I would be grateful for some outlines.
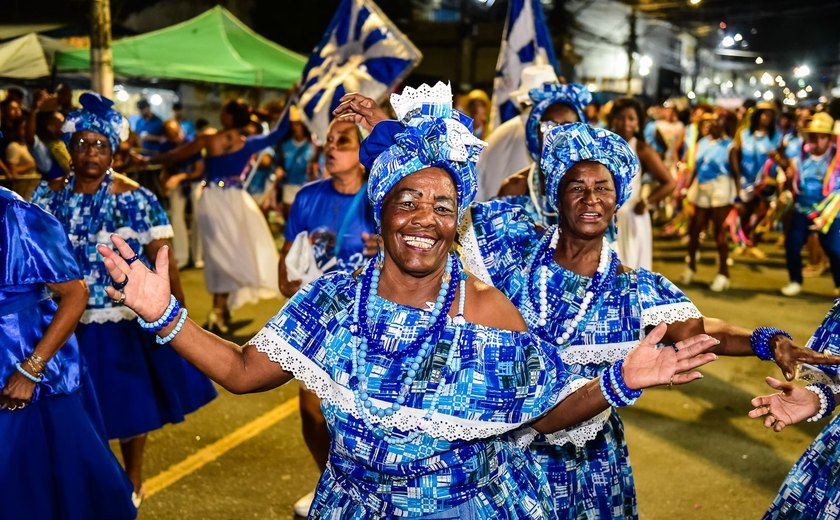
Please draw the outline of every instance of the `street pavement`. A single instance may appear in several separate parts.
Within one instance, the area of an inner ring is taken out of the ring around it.
[[[772,500],[787,471],[826,423],[791,426],[778,435],[746,417],[751,397],[770,391],[763,381],[766,375],[780,376],[774,365],[751,357],[721,359],[702,370],[705,378],[682,388],[648,390],[635,407],[622,410],[637,487],[641,519],[722,519],[759,518]],[[292,503],[314,488],[319,473],[302,440],[296,402],[298,387],[294,382],[282,388],[260,394],[236,397],[220,389],[218,398],[180,424],[167,426],[149,436],[144,472],[149,495],[140,508],[139,519],[293,519]],[[716,273],[710,242],[705,244],[695,283],[683,288],[705,315],[721,318],[746,328],[769,324],[787,329],[803,345],[833,303],[833,284],[828,276],[807,280],[802,296],[787,299],[777,292],[788,281],[780,247],[765,244],[768,260],[738,259],[732,269],[732,289],[722,295],[709,291],[707,286]],[[235,341],[243,345],[283,304],[278,300],[244,307],[233,313]],[[654,269],[677,281],[684,267],[685,247],[678,240],[659,237],[654,246]],[[201,322],[210,309],[210,297],[205,291],[201,271],[190,269],[182,273],[191,314]]]

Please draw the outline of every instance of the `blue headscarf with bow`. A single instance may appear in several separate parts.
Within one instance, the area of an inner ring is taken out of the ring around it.
[[[71,143],[71,136],[77,132],[86,131],[97,132],[107,137],[111,145],[112,152],[116,151],[121,141],[128,138],[129,128],[127,121],[120,113],[112,108],[114,102],[98,93],[90,91],[82,94],[79,99],[82,108],[73,111],[69,113],[62,127],[63,139],[69,150]]]
[[[405,177],[426,167],[440,167],[452,176],[457,191],[459,222],[474,198],[477,190],[476,163],[480,152],[487,144],[473,136],[471,119],[452,108],[451,87],[439,82],[434,88],[424,84],[416,90],[407,87],[402,95],[392,95],[391,101],[400,121],[389,120],[378,123],[360,147],[360,161],[369,170],[368,195],[377,225],[381,224],[381,208],[384,198],[397,183]]]

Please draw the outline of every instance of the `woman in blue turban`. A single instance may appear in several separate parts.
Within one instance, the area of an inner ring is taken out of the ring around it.
[[[81,353],[87,362],[101,408],[108,438],[119,439],[126,470],[134,486],[136,505],[142,500],[142,462],[147,433],[166,424],[183,421],[185,415],[208,403],[216,394],[211,382],[167,348],[155,348],[153,337],[142,330],[135,321],[136,313],[124,306],[122,297],[109,298],[105,291],[112,283],[96,254],[97,245],[107,243],[111,233],[119,232],[138,254],[125,258],[130,263],[146,264],[160,252],[171,254],[170,240],[174,233],[164,210],[150,191],[111,169],[112,153],[127,136],[128,127],[122,115],[112,108],[114,102],[96,93],[88,92],[80,96],[81,108],[68,114],[63,127],[64,140],[71,155],[71,171],[69,176],[40,184],[32,196],[32,201],[54,215],[61,224],[70,240],[75,258],[90,290],[87,307],[76,331]],[[179,301],[185,301],[175,261],[167,267],[174,293]]]
[[[102,245],[99,249],[114,280],[127,280],[124,302],[145,320],[166,320],[158,336],[215,380],[235,393],[263,391],[297,378],[320,397],[331,434],[330,460],[316,491],[309,518],[555,518],[549,491],[541,472],[509,433],[528,422],[540,431],[564,430],[569,437],[578,438],[574,425],[607,409],[607,394],[637,395],[643,387],[669,382],[682,383],[700,377],[693,369],[713,359],[702,352],[714,342],[704,335],[679,345],[679,350],[653,348],[650,340],[637,347],[609,376],[588,381],[568,374],[551,349],[531,336],[517,311],[499,291],[488,287],[466,272],[452,249],[458,222],[476,193],[475,162],[483,143],[471,134],[469,119],[452,109],[450,87],[440,84],[391,96],[399,121],[380,122],[362,146],[361,159],[370,169],[368,194],[382,238],[383,251],[354,274],[346,272],[329,273],[302,288],[254,338],[241,348],[201,330],[181,312],[177,320],[164,317],[171,290],[166,275],[167,255],[159,254],[156,274],[138,262],[130,266],[122,259],[134,252],[119,236],[112,237],[121,255]]]

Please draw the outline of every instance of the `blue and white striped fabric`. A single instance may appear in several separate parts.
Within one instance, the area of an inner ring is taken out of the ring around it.
[[[380,10],[371,0],[343,0],[320,42],[310,55],[302,76],[298,107],[302,108],[304,122],[320,143],[324,141],[333,111],[337,106],[341,97],[347,93],[356,92],[375,99],[379,101],[418,64],[422,57],[420,52],[410,41]]]
[[[519,114],[519,108],[510,98],[510,94],[519,87],[521,71],[527,66],[534,64],[550,64],[557,70],[558,64],[540,0],[511,0],[503,35],[499,56],[497,62],[493,96],[491,122],[493,128]]]

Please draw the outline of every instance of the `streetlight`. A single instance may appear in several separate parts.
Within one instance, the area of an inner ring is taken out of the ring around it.
[[[731,36],[726,35],[722,40],[721,45],[724,47],[730,47],[734,46],[735,42],[735,39]]]
[[[689,4],[693,6],[696,6],[700,4],[702,0],[689,0]]]
[[[768,90],[763,94],[763,99],[766,101],[771,101],[774,97],[773,93],[772,92]]]
[[[743,40],[743,36],[739,33],[736,33],[733,39],[734,39],[735,42],[739,42]]]
[[[759,98],[763,95],[762,94],[760,90],[756,90],[754,93],[754,97]]]
[[[799,78],[803,78],[807,76],[811,73],[810,69],[808,65],[801,65],[793,69],[794,77]]]
[[[755,58],[755,63],[759,65],[763,64],[764,61],[762,57],[760,56],[759,56]]]

